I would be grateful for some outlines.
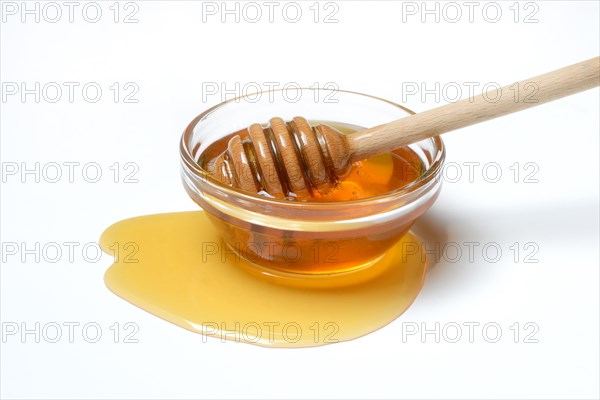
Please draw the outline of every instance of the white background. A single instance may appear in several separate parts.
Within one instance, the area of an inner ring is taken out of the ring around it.
[[[310,85],[334,82],[338,87],[383,97],[419,111],[443,104],[455,94],[407,95],[407,81],[430,88],[458,85],[474,82],[506,84],[599,55],[599,5],[594,1],[497,2],[503,15],[493,24],[494,10],[477,1],[470,23],[466,4],[457,2],[462,18],[454,24],[455,11],[438,2],[439,22],[430,14],[421,22],[422,3],[339,1],[321,12],[315,24],[311,1],[299,3],[303,13],[297,24],[284,20],[281,2],[270,23],[264,3],[258,2],[264,14],[258,23],[205,14],[201,2],[136,1],[134,6],[121,4],[117,24],[110,2],[101,2],[102,18],[95,24],[82,18],[83,1],[75,10],[73,24],[61,1],[62,19],[55,23],[29,15],[23,24],[20,13],[3,12],[1,31],[1,82],[5,83],[80,83],[71,104],[67,90],[56,104],[43,97],[12,95],[1,100],[1,157],[3,171],[12,166],[72,162],[100,164],[104,176],[96,183],[87,183],[77,168],[73,184],[64,176],[57,184],[18,174],[4,177],[1,195],[1,241],[5,243],[80,243],[72,262],[65,254],[57,263],[5,254],[1,269],[1,323],[36,324],[78,322],[73,343],[69,342],[66,327],[58,344],[32,336],[4,335],[1,345],[1,394],[3,398],[102,398],[299,397],[374,398],[599,398],[598,174],[599,98],[597,89],[445,136],[448,163],[464,167],[457,183],[446,182],[439,200],[421,221],[466,251],[465,242],[480,242],[472,262],[465,253],[457,262],[442,259],[430,272],[421,295],[405,314],[386,328],[354,341],[317,348],[294,350],[272,349],[208,339],[169,324],[117,298],[105,288],[102,278],[111,257],[86,263],[80,246],[93,241],[113,222],[136,215],[197,209],[180,186],[178,142],[182,130],[195,115],[221,100],[222,93],[207,96],[206,82],[241,90],[247,82]],[[408,326],[434,328],[436,323],[463,325],[463,337],[456,343],[431,335],[402,337]],[[137,323],[136,343],[115,343],[110,326]],[[115,182],[111,164],[137,164],[136,183]],[[104,331],[100,341],[92,344],[83,339],[81,325],[95,321]],[[103,88],[102,98],[94,104],[82,98],[81,87],[93,81]],[[504,250],[498,262],[486,262],[480,247],[493,241]],[[487,322],[502,327],[502,338],[490,344],[480,329]],[[503,175],[497,183],[488,182],[494,174],[482,176],[482,165],[497,162]],[[123,84],[137,84],[136,103],[124,103]],[[525,183],[525,163],[537,164],[536,183]],[[538,343],[524,343],[527,322],[540,329],[531,337]],[[470,182],[464,162],[481,162]],[[465,323],[480,323],[470,344]],[[335,9],[338,23],[323,23],[326,14]],[[122,90],[115,104],[110,86],[117,82]],[[536,263],[524,263],[524,257],[537,247]],[[136,23],[122,23],[124,16],[135,10]],[[521,249],[516,260],[510,246],[517,241]],[[518,162],[521,173],[516,180],[511,166]],[[518,343],[514,341],[514,323],[520,323]],[[55,11],[47,8],[47,18],[53,19]]]

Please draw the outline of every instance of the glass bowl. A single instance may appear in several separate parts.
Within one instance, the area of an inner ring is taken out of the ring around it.
[[[183,184],[190,197],[205,211],[222,238],[222,254],[231,253],[250,262],[257,272],[271,275],[316,276],[343,274],[363,269],[373,264],[409,230],[417,218],[433,204],[441,188],[441,174],[445,151],[442,139],[436,137],[418,142],[409,146],[421,161],[420,175],[404,187],[377,196],[349,201],[322,203],[281,200],[248,193],[223,184],[201,166],[200,158],[209,146],[255,123],[265,123],[272,117],[280,117],[287,121],[300,115],[311,121],[331,121],[363,127],[372,127],[413,114],[410,110],[389,101],[363,94],[335,89],[315,89],[305,88],[263,92],[236,98],[212,107],[196,117],[184,131],[180,145]]]

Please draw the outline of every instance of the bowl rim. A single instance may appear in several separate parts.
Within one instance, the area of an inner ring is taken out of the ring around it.
[[[180,154],[182,163],[204,184],[229,196],[234,196],[243,200],[261,203],[266,205],[271,204],[279,207],[284,206],[293,208],[310,206],[316,209],[329,209],[338,206],[369,204],[399,199],[403,196],[413,193],[424,186],[437,176],[442,168],[446,153],[445,145],[439,135],[418,142],[432,141],[437,150],[430,166],[421,176],[403,187],[379,195],[359,199],[331,202],[302,202],[273,198],[251,193],[223,184],[197,163],[188,144],[197,124],[217,110],[233,102],[239,103],[241,99],[273,92],[280,92],[287,89],[274,89],[238,96],[220,103],[209,108],[198,115],[187,125],[180,139]],[[294,90],[311,91],[332,91],[361,96],[382,102],[400,109],[411,115],[415,114],[415,112],[397,103],[375,96],[350,90],[302,87]]]

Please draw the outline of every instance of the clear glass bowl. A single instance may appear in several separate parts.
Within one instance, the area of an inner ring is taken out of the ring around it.
[[[365,268],[375,262],[408,231],[417,218],[433,204],[441,188],[440,176],[445,154],[444,146],[439,136],[409,145],[421,160],[421,175],[408,185],[381,195],[357,200],[325,203],[279,200],[247,193],[222,184],[200,165],[199,158],[210,145],[254,123],[265,123],[275,115],[289,121],[296,116],[302,116],[311,121],[332,121],[364,127],[371,127],[410,115],[411,111],[397,104],[371,96],[348,91],[307,88],[264,92],[226,101],[200,114],[187,127],[181,139],[182,177],[184,186],[191,197],[206,212],[223,239],[223,245],[266,274],[282,274],[327,275],[345,273]]]

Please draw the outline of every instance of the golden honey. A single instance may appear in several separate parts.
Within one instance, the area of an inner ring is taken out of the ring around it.
[[[234,341],[272,347],[301,347],[316,346],[354,339],[387,325],[405,311],[416,297],[422,287],[427,265],[422,255],[408,249],[423,248],[418,238],[409,233],[397,243],[376,263],[364,271],[324,278],[280,277],[251,273],[254,267],[228,249],[209,222],[205,212],[197,211],[144,216],[121,221],[108,228],[101,236],[100,245],[104,251],[115,256],[115,262],[105,274],[105,282],[109,289],[122,298],[147,311],[186,329],[222,340]],[[318,287],[323,278],[329,287]]]
[[[350,231],[346,230],[326,231],[327,225],[321,233],[310,230],[296,230],[259,225],[232,218],[219,210],[211,208],[209,216],[230,248],[249,262],[286,273],[323,274],[339,273],[360,269],[373,262],[395,243],[410,229],[413,220],[407,219],[406,223],[391,222],[364,226]],[[424,168],[422,161],[412,149],[405,147],[392,152],[354,163],[349,173],[333,186],[321,191],[314,190],[304,193],[294,193],[288,196],[293,201],[305,203],[325,203],[342,202],[370,198],[401,189],[413,182],[421,175]],[[210,146],[198,156],[199,164],[208,170],[211,164],[227,147],[228,140],[235,135],[245,135],[241,130],[221,139]],[[345,134],[357,131],[359,127],[337,122],[325,122]],[[203,207],[210,207],[207,203],[198,203]]]

